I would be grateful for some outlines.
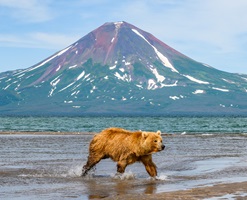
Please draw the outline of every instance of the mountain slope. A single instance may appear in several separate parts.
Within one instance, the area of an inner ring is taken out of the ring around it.
[[[180,53],[159,40],[152,35],[126,22],[116,22],[114,23],[106,23],[88,34],[76,42],[37,64],[26,69],[0,73],[0,111],[2,115],[94,115],[103,114],[126,115],[144,115],[203,114],[246,114],[247,75],[234,74],[221,71],[196,61]]]

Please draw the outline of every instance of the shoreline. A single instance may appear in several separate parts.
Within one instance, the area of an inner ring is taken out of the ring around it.
[[[247,181],[243,182],[227,183],[221,183],[211,186],[195,187],[190,189],[180,190],[168,192],[163,192],[155,194],[128,194],[122,195],[124,194],[115,195],[106,197],[103,199],[128,199],[133,200],[137,199],[148,200],[152,200],[161,199],[172,200],[176,199],[187,200],[211,199],[220,199],[218,198],[225,199],[232,198],[241,200],[242,199],[247,199]],[[97,198],[101,198],[103,197],[99,197]]]

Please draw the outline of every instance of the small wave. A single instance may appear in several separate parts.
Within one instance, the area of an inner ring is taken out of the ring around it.
[[[186,135],[187,133],[185,131],[180,134],[182,135]]]

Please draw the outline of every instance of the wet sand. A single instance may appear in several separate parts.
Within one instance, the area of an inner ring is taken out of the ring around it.
[[[106,197],[103,199],[125,199],[134,200],[138,199],[149,200],[155,200],[159,199],[174,200],[176,199],[187,200],[206,199],[210,199],[214,200],[219,199],[228,199],[230,198],[240,200],[246,200],[247,198],[247,182],[241,182],[239,183],[219,184],[211,186],[206,187],[194,188],[186,190],[181,190],[169,192],[164,192],[156,194],[133,194],[119,195],[115,195],[110,197]],[[102,198],[104,197],[97,196],[93,197],[92,195],[92,199]]]

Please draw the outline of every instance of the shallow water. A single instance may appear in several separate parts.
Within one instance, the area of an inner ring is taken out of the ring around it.
[[[86,177],[80,177],[82,167],[86,160],[88,153],[88,144],[92,137],[89,133],[84,135],[0,135],[0,150],[1,154],[0,165],[0,193],[1,199],[18,199],[22,200],[31,199],[90,199],[110,196],[117,194],[145,193],[150,194],[215,184],[216,183],[223,183],[243,181],[247,181],[247,137],[243,135],[222,134],[218,135],[179,135],[163,136],[166,147],[164,151],[154,154],[153,159],[158,168],[158,180],[154,180],[150,179],[142,164],[136,163],[127,167],[126,173],[119,178],[114,176],[116,171],[116,164],[108,159],[102,160],[90,174]]]

